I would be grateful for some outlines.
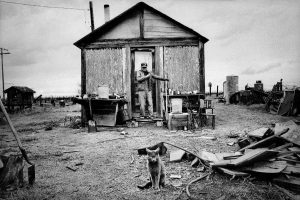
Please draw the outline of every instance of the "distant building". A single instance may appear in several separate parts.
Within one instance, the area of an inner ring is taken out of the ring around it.
[[[3,91],[6,93],[7,93],[6,105],[8,108],[8,110],[14,110],[15,107],[20,107],[18,108],[23,109],[27,107],[32,107],[33,102],[34,98],[33,95],[35,92],[35,91],[27,87],[19,86],[13,86]]]
[[[130,117],[139,109],[136,86],[136,74],[140,67],[141,62],[146,62],[149,70],[160,76],[169,78],[169,83],[164,83],[156,82],[152,89],[153,105],[153,109],[158,115],[162,115],[163,105],[163,95],[166,91],[167,87],[173,90],[179,90],[187,92],[197,91],[205,95],[205,78],[204,45],[208,40],[197,32],[180,23],[163,13],[155,9],[143,2],[140,2],[98,28],[74,43],[74,45],[81,49],[81,90],[82,95],[96,93],[98,85],[104,85],[109,86],[110,93],[123,94],[128,101],[128,113]],[[105,9],[109,8],[106,4]]]

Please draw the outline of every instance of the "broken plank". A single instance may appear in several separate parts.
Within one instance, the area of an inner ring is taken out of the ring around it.
[[[290,147],[294,146],[293,145],[293,143],[287,143],[283,145],[282,145],[272,149],[272,150],[277,151]]]
[[[298,192],[300,191],[300,182],[299,178],[293,177],[289,177],[289,179],[288,179],[281,177],[277,177],[279,178],[275,178],[274,177],[273,182],[280,186],[285,187],[293,191]]]
[[[249,145],[239,150],[240,151],[244,151],[245,149],[249,149],[249,148],[251,149],[264,147],[268,146],[272,144],[276,141],[280,140],[284,140],[283,139],[276,135],[274,135],[269,137],[268,137],[260,141]],[[288,128],[283,130],[279,133],[278,133],[279,135],[284,133],[288,131],[289,130]]]
[[[170,162],[176,162],[181,161],[186,152],[180,149],[179,150],[173,151],[170,153]]]
[[[267,161],[262,161],[260,162],[256,162],[252,165],[254,166],[245,167],[243,168],[243,172],[245,169],[245,171],[268,174],[277,174],[283,171],[287,166],[286,162],[284,161],[271,161],[273,162]]]
[[[248,173],[235,170],[223,168],[224,167],[218,167],[217,169],[222,172],[226,174],[231,175],[234,177],[247,176],[251,175]]]
[[[258,148],[260,149],[255,149],[244,155],[234,160],[230,163],[230,165],[237,166],[242,166],[253,163],[253,162],[260,161],[265,159],[269,159],[278,154],[278,152],[266,149],[267,148]]]
[[[248,133],[248,136],[257,138],[261,138],[260,139],[266,136],[269,131],[270,133],[271,129],[263,127],[258,129],[257,129]]]
[[[213,153],[212,153],[205,151],[201,151],[201,153],[200,151],[198,155],[202,160],[207,161],[213,163],[219,162],[219,160],[217,156]]]
[[[241,152],[232,152],[234,153],[230,152],[226,152],[222,153],[215,153],[215,154],[219,161],[220,160],[227,160],[234,159],[243,155]]]
[[[300,164],[296,164],[294,165],[287,163],[287,167],[283,170],[283,173],[293,175],[300,175]]]

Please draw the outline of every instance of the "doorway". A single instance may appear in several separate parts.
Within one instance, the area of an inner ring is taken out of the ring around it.
[[[140,115],[140,106],[138,96],[138,92],[137,88],[138,84],[137,79],[137,72],[142,69],[141,68],[141,63],[147,63],[147,68],[149,72],[155,72],[155,57],[154,59],[155,53],[154,48],[132,48],[131,51],[131,67],[132,65],[131,72],[131,92],[132,96],[131,97],[132,107],[132,111],[133,117],[139,117]],[[152,96],[153,108],[153,112],[156,112],[156,83],[157,82],[153,81],[152,88]],[[147,103],[146,106],[146,113],[148,113],[147,107]]]

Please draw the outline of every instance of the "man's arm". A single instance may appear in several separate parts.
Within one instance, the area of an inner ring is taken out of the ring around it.
[[[165,81],[169,81],[169,79],[158,76],[154,74],[150,75],[155,79]]]
[[[137,74],[137,81],[140,82],[144,81],[145,80],[150,78],[151,74],[150,72],[149,74],[145,76],[141,73],[143,72],[138,71]]]

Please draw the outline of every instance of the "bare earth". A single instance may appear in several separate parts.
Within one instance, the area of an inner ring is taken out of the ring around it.
[[[36,106],[30,111],[10,115],[24,146],[36,168],[36,183],[31,187],[27,184],[22,188],[2,196],[7,199],[73,199],[131,199],[188,199],[185,188],[190,181],[206,173],[198,171],[190,166],[191,162],[186,160],[178,163],[169,162],[169,153],[177,148],[166,145],[168,149],[167,154],[161,158],[165,162],[167,175],[166,187],[159,192],[151,189],[143,190],[138,189],[137,185],[144,184],[147,180],[146,157],[138,155],[135,149],[156,144],[162,141],[167,141],[194,152],[205,150],[212,152],[234,152],[239,147],[226,144],[237,140],[228,137],[229,134],[237,133],[242,134],[261,127],[270,127],[272,123],[287,121],[294,118],[268,114],[264,109],[264,105],[253,105],[249,106],[235,105],[227,105],[216,103],[216,130],[206,128],[195,132],[185,131],[170,132],[164,127],[158,127],[151,125],[144,125],[138,128],[124,128],[128,135],[122,135],[116,130],[103,130],[96,133],[88,133],[87,128],[73,129],[64,125],[65,116],[80,116],[80,105],[73,105],[62,108],[58,107],[50,107],[44,108]],[[190,192],[195,199],[290,199],[279,191],[267,181],[248,178],[236,178],[231,181],[231,176],[214,172],[206,179],[201,180],[191,185]],[[14,139],[8,125],[0,125],[0,152],[19,152]],[[202,139],[197,136],[215,136],[217,140]],[[170,179],[170,174],[181,175],[181,179]],[[44,127],[54,124],[53,129],[46,131]],[[25,179],[27,183],[27,164],[24,168]],[[67,166],[76,169],[76,171],[69,170]]]

